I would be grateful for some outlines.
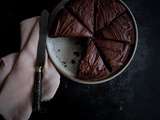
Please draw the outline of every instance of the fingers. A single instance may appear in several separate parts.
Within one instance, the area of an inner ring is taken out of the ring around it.
[[[1,72],[5,71],[6,75],[5,73],[4,76],[2,78],[7,75],[2,91],[0,91],[0,113],[8,120],[13,120],[13,119],[17,120],[28,119],[31,113],[32,109],[32,100],[31,102],[32,94],[32,90],[34,74],[34,59],[36,52],[34,49],[35,49],[36,45],[36,40],[38,42],[39,25],[38,20],[35,24],[35,27],[33,27],[30,37],[29,37],[27,42],[24,44],[26,44],[23,49],[17,57],[17,59],[13,60],[13,58],[11,57],[3,59],[3,66],[0,68],[4,68],[3,69]],[[4,66],[7,65],[8,65],[8,68]],[[29,24],[26,25],[30,26]],[[12,64],[15,63],[15,65]]]
[[[19,49],[22,49],[26,43],[30,36],[34,27],[35,27],[36,23],[39,18],[40,17],[32,17],[32,18],[25,20],[20,23],[21,35],[21,48]]]
[[[14,120],[12,119],[19,120],[24,120],[28,119],[32,111],[32,89],[34,81],[34,72],[35,68],[34,67],[34,63],[36,59],[37,49],[39,37],[39,20],[37,19],[34,26],[31,30],[32,31],[27,39],[23,38],[25,46],[21,45],[24,46],[19,55],[16,58],[16,55],[11,56],[3,58],[1,62],[0,75],[1,73],[3,74],[4,72],[4,76],[0,76],[1,80],[5,78],[5,76],[7,76],[5,81],[6,81],[2,91],[0,93],[0,113],[8,120]],[[60,76],[48,57],[46,53],[46,58],[44,71],[44,75],[42,91],[42,100],[48,100],[52,98],[57,90],[59,86],[60,82]],[[30,23],[26,25],[30,26]],[[25,33],[26,35],[27,37],[27,33]],[[24,24],[26,23],[21,23]],[[28,31],[29,33],[29,28]]]
[[[42,101],[46,101],[52,99],[55,94],[59,86],[60,82],[60,76],[59,74],[53,65],[48,57],[48,54],[46,54],[45,68],[44,71],[44,78],[42,82]]]
[[[32,92],[34,70],[28,66],[25,66],[20,69],[18,68],[17,70],[16,65],[17,67],[19,63],[17,63],[14,68],[16,68],[15,69],[11,71],[9,75],[8,75],[2,90],[0,93],[0,113],[8,120],[13,120],[14,117],[15,119],[16,120],[23,120],[20,118],[24,117],[26,118],[22,118],[27,120],[26,117],[28,118],[31,112],[32,108],[31,100]]]

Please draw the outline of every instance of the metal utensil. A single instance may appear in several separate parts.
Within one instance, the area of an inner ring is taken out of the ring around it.
[[[65,4],[70,0],[62,0],[52,11],[50,15],[49,24],[48,30],[49,29],[50,30],[52,26],[53,21],[54,21],[56,16],[60,10],[62,10],[65,6]]]
[[[41,14],[39,23],[40,27],[39,36],[39,41],[38,45],[37,54],[35,70],[34,89],[33,87],[33,111],[36,112],[40,111],[41,98],[42,94],[42,85],[43,71],[45,60],[45,54],[46,42],[48,31],[48,20],[49,14],[47,10],[43,10]]]

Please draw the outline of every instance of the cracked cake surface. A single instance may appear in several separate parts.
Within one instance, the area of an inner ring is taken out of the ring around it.
[[[95,21],[96,31],[97,31],[104,28],[104,27],[109,25],[112,21],[113,20],[117,18],[119,16],[126,11],[126,8],[121,4],[120,3],[118,0],[98,0],[96,1],[95,12],[95,16],[96,20]]]
[[[94,25],[94,1],[96,0],[70,0],[70,1],[66,6],[66,7],[72,14],[74,16],[88,29],[90,30],[88,31],[95,32],[93,31]]]
[[[128,42],[131,44],[133,44],[135,39],[135,29],[133,25],[133,22],[128,14],[129,13],[127,13],[123,14],[123,15],[119,17],[110,24],[111,25],[105,28],[101,31],[100,31],[99,35],[102,37],[103,37],[107,39],[117,40],[121,41]]]
[[[104,57],[107,57],[105,58],[109,61],[109,65],[110,64],[112,68],[112,72],[114,72],[120,68],[120,67],[124,65],[127,58],[130,52],[130,45],[129,45],[125,43],[118,42],[109,40],[97,39],[96,38],[95,42],[98,49],[102,52]]]
[[[89,41],[88,46],[85,52],[83,57],[82,58],[80,64],[78,75],[79,78],[87,80],[94,79],[101,79],[105,78],[110,74],[108,70],[104,64],[102,59],[99,54],[93,41]]]
[[[51,29],[49,33],[49,36],[52,37],[90,37],[92,36],[90,32],[73,16],[65,9],[62,9],[58,14],[55,20],[53,21]]]

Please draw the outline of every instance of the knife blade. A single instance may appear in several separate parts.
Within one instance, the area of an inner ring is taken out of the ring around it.
[[[53,21],[54,21],[56,16],[60,10],[62,10],[65,6],[65,4],[70,0],[63,0],[59,3],[58,4],[52,11],[50,15],[49,24],[48,30],[50,30],[52,26]]]
[[[47,10],[43,10],[41,14],[39,24],[40,28],[39,33],[39,41],[37,50],[37,54],[35,70],[34,82],[33,91],[33,104],[32,102],[33,106],[31,107],[33,107],[33,111],[35,112],[39,112],[40,111],[40,107],[42,94],[42,85],[43,71],[45,60],[45,54],[46,42],[48,31],[48,22],[49,14]]]
[[[41,14],[40,19],[40,30],[39,34],[40,34],[38,47],[37,52],[37,56],[35,72],[35,76],[33,92],[33,101],[32,105],[33,109],[34,112],[38,112],[40,111],[40,107],[42,94],[42,82],[43,74],[43,70],[45,59],[45,53],[46,43],[46,39],[48,32],[52,26],[53,21],[54,21],[57,14],[60,10],[64,8],[65,4],[70,0],[62,0],[52,11],[50,17],[49,14],[45,9]]]

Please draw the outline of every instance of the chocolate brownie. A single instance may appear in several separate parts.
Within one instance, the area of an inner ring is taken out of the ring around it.
[[[133,44],[135,39],[135,29],[133,25],[133,21],[128,14],[129,13],[126,13],[124,14],[116,19],[117,20],[112,21],[112,23],[110,24],[111,25],[105,28],[101,31],[98,34],[102,37],[103,37],[107,39],[117,40],[127,42]]]
[[[74,16],[80,21],[81,21],[82,24],[92,32],[93,32],[94,22],[94,0],[70,0],[70,2],[68,3],[66,8],[71,12],[73,16]]]
[[[93,35],[78,21],[78,20],[72,16],[70,12],[69,13],[66,9],[62,9],[58,14],[55,20],[54,20],[50,31],[49,34],[50,37],[89,37]]]
[[[101,79],[106,78],[110,74],[108,70],[104,64],[103,61],[100,56],[95,46],[93,41],[89,41],[88,46],[83,57],[82,56],[82,60],[81,60],[79,69],[78,76],[81,79],[88,80]]]
[[[97,48],[101,51],[103,56],[107,59],[112,68],[112,72],[114,72],[120,68],[124,65],[127,58],[130,52],[130,45],[125,43],[118,42],[109,40],[96,39],[95,42]]]
[[[87,43],[87,47],[82,56],[78,70],[77,77],[83,80],[99,80],[107,78],[117,72],[127,64],[130,59],[133,52],[133,46],[135,45],[136,35],[136,31],[132,16],[126,7],[118,0],[70,0],[66,5],[64,9],[59,12],[54,22],[53,23],[52,28],[49,35],[51,37],[77,37],[77,39],[85,38],[89,39],[89,43]]]
[[[95,8],[95,13],[96,21],[95,19],[96,31],[97,31],[103,28],[108,25],[112,22],[112,20],[116,19],[117,17],[126,11],[126,8],[117,0],[97,0],[96,3],[97,1]]]

